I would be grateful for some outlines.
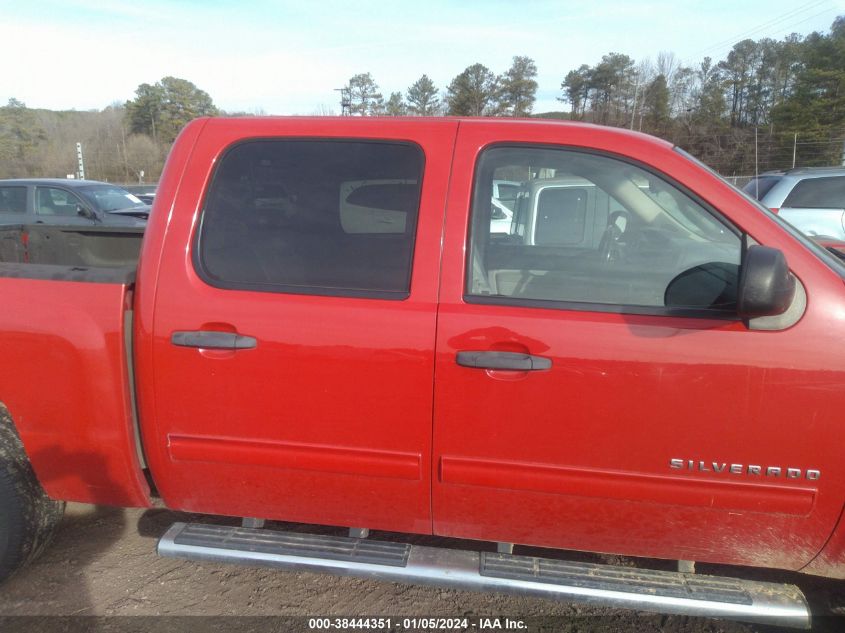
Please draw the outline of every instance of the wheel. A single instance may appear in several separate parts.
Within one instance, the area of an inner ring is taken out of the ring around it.
[[[49,542],[64,512],[64,503],[55,501],[48,497],[37,480],[25,453],[21,442],[7,410],[0,404],[0,584],[16,571],[36,558]]]

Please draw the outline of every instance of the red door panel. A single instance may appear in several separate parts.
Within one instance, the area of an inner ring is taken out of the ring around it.
[[[324,123],[271,119],[224,124],[208,123],[199,139],[174,204],[159,271],[152,347],[155,375],[155,424],[145,426],[145,445],[153,447],[150,464],[167,506],[191,511],[416,532],[430,532],[430,463],[436,292],[445,196],[456,123],[443,121],[417,126],[382,120],[370,122],[332,120]],[[225,147],[245,137],[276,138],[355,138],[405,141],[416,139],[426,157],[409,297],[396,300],[223,289],[208,285],[195,273],[190,250],[184,250],[198,222],[197,200],[201,198],[214,164]],[[173,332],[222,331],[256,339],[254,348],[223,351],[174,346],[171,342]]]
[[[505,130],[475,121],[460,128],[448,206],[437,342],[434,439],[433,506],[435,533],[450,536],[635,555],[800,569],[822,548],[842,508],[845,469],[835,447],[841,444],[839,413],[845,403],[845,368],[833,353],[843,325],[845,294],[841,280],[727,186],[681,158],[670,147],[633,135],[622,148],[617,135],[587,126],[542,126]],[[750,330],[741,322],[465,302],[464,296],[469,209],[472,186],[471,169],[483,148],[498,141],[595,148],[649,163],[688,187],[760,242],[786,251],[791,268],[804,283],[810,299],[804,317],[789,330],[768,332]],[[519,352],[551,360],[549,371],[506,371],[459,366],[455,357],[465,350]]]

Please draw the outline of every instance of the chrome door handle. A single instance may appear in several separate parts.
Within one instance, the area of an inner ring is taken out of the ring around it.
[[[257,347],[257,340],[253,337],[228,332],[210,331],[177,331],[172,334],[171,343],[177,346],[210,349],[230,350],[253,349]]]
[[[493,351],[461,351],[457,353],[456,361],[458,365],[471,368],[498,370],[527,371],[549,370],[552,366],[552,360],[549,358],[521,353]]]

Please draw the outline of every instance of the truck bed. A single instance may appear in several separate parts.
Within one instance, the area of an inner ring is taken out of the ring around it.
[[[12,415],[38,477],[48,494],[60,500],[105,501],[119,505],[147,506],[148,492],[137,451],[130,375],[132,300],[133,284],[143,230],[106,227],[91,228],[17,225],[0,227],[0,295],[4,308],[0,313],[0,345],[4,360],[0,369],[0,398]]]
[[[71,227],[19,224],[0,227],[0,264],[29,264],[98,269],[134,269],[137,265],[144,228],[139,227]]]

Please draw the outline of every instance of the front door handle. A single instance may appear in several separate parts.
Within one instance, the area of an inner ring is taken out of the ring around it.
[[[552,366],[552,360],[549,358],[521,353],[494,351],[459,351],[456,360],[457,364],[464,367],[495,370],[530,371],[549,370]]]
[[[235,333],[215,331],[204,331],[178,331],[173,333],[171,337],[171,343],[177,346],[210,349],[229,350],[252,349],[257,347],[257,340],[253,337],[241,335]]]

